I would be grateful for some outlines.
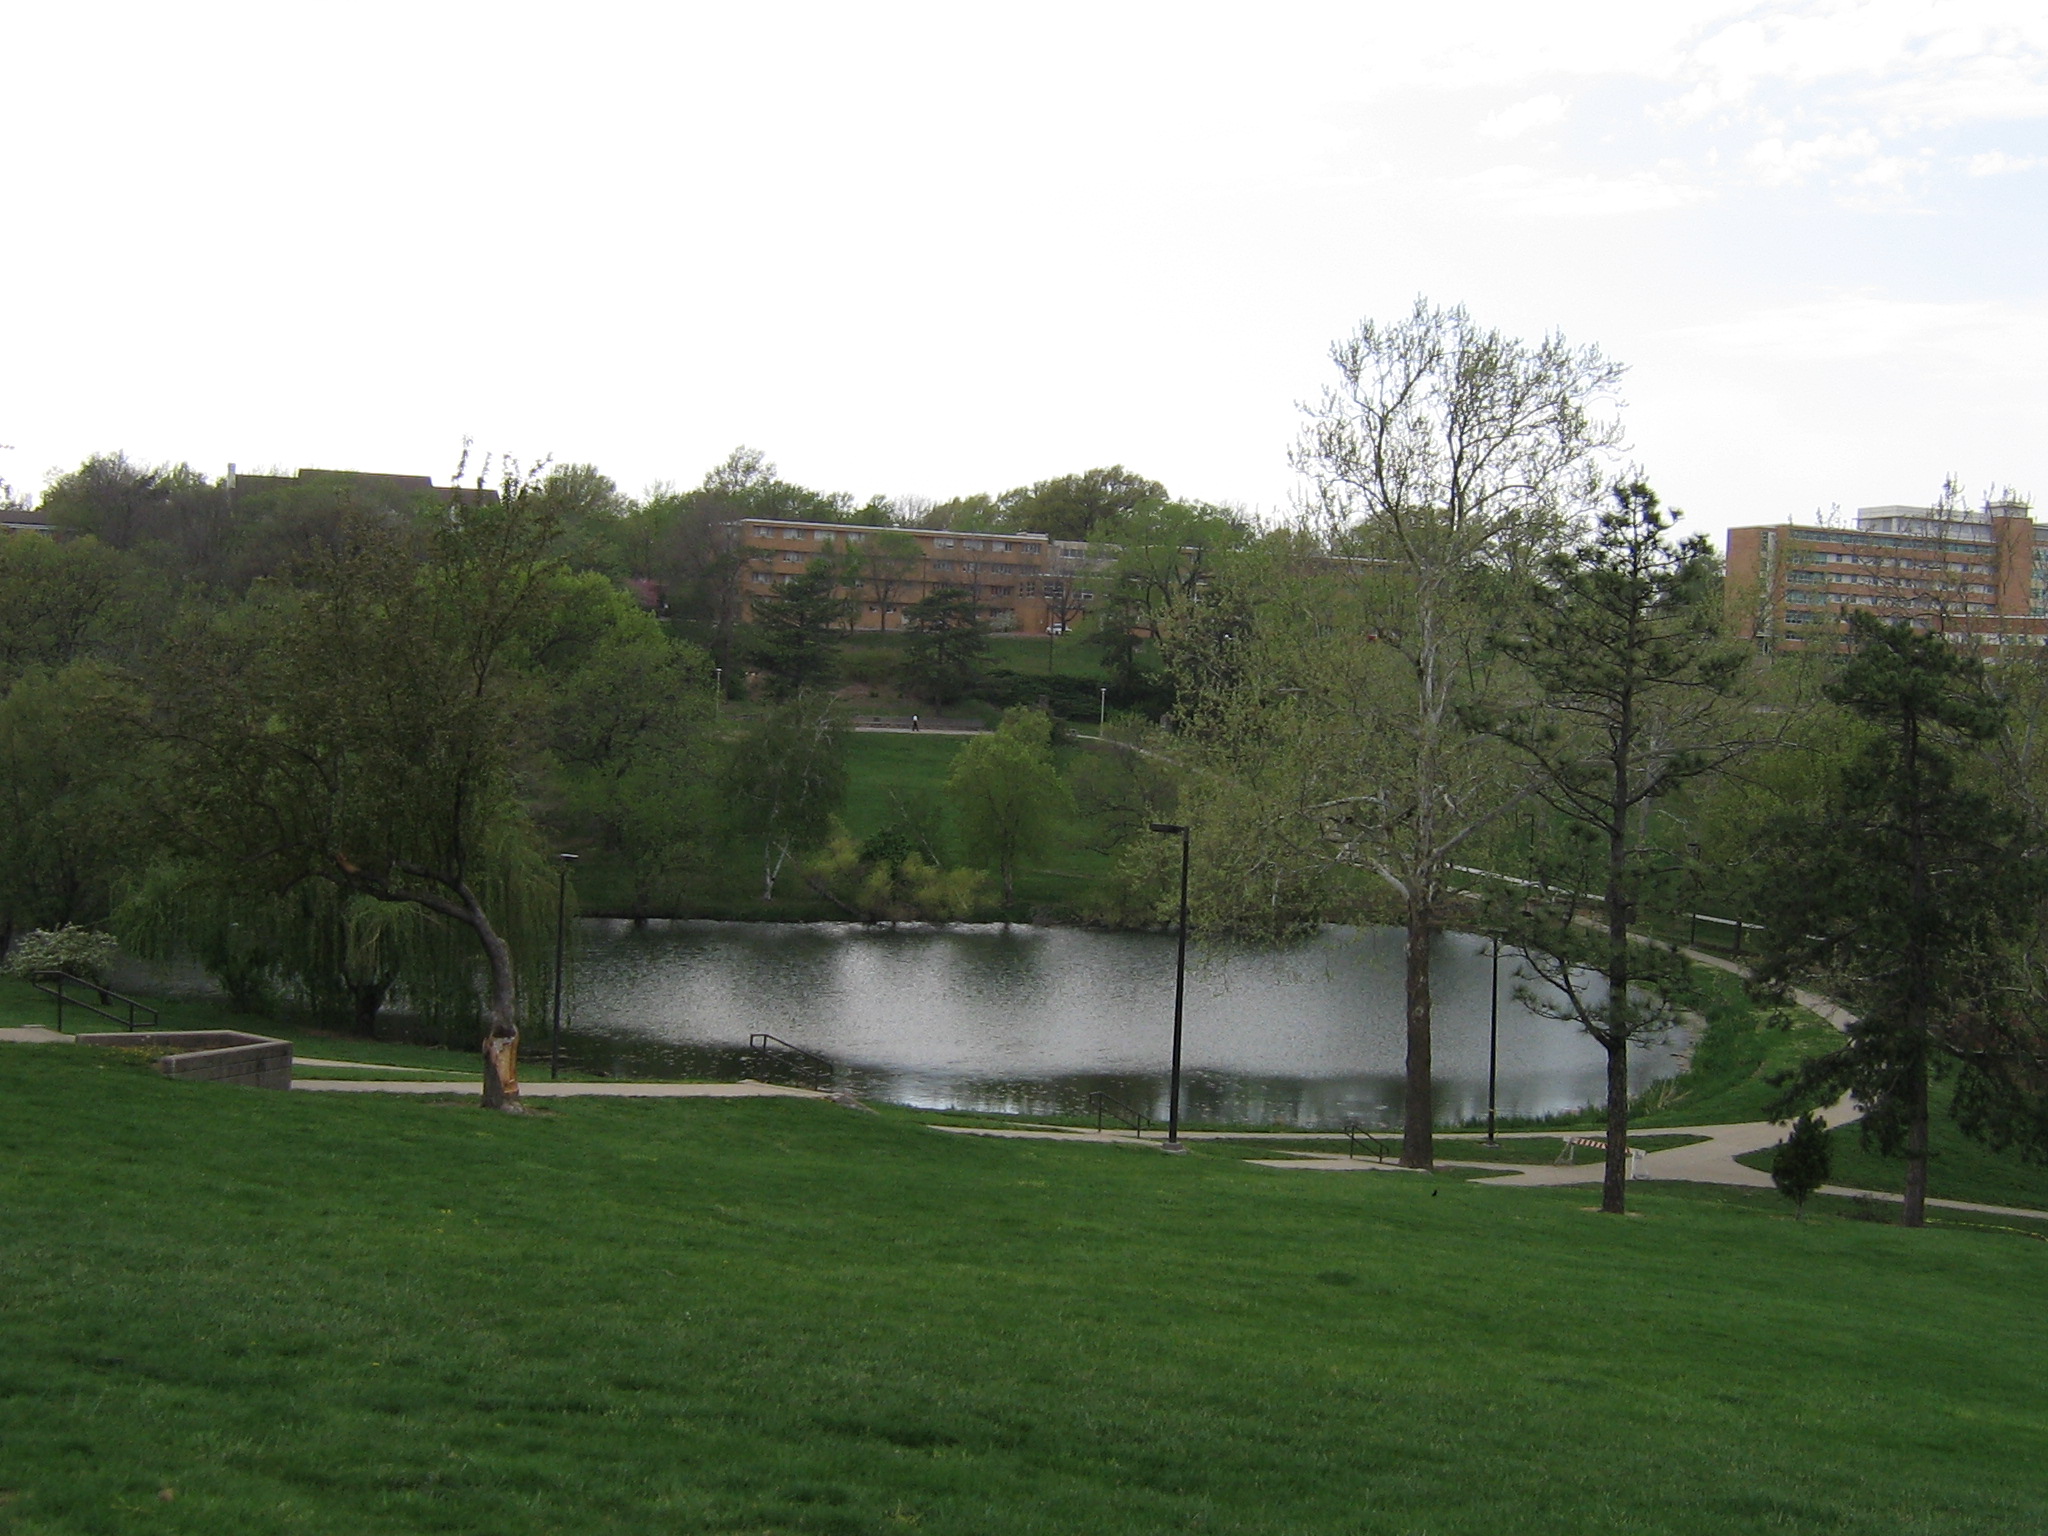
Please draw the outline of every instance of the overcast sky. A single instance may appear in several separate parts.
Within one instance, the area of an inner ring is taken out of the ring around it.
[[[0,27],[7,114],[0,168],[0,476],[29,491],[96,450],[198,466],[364,468],[449,475],[466,434],[483,449],[597,464],[631,492],[663,479],[689,485],[742,442],[818,489],[944,498],[1117,461],[1188,495],[1284,511],[1297,486],[1286,453],[1336,335],[1428,296],[1518,335],[1557,330],[1624,362],[1632,456],[1705,529],[1932,496],[1946,473],[2048,497],[2048,6],[2033,3],[1626,3],[886,4],[97,5],[17,5]]]

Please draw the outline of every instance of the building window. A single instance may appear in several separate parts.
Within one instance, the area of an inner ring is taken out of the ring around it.
[[[963,542],[963,548],[978,550],[983,548],[983,541],[976,539],[968,539]]]
[[[937,547],[948,548],[954,547],[956,540],[949,538],[939,538],[933,541]]]
[[[782,558],[785,563],[795,564],[803,562],[804,557],[801,551],[784,551]]]
[[[782,537],[786,540],[801,540],[804,536],[804,531],[799,529],[789,528],[782,531]]]

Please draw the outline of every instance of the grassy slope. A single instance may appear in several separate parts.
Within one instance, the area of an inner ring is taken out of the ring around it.
[[[1996,1153],[1964,1136],[1947,1114],[1947,1089],[1938,1090],[1938,1103],[1930,1128],[1929,1193],[1934,1197],[2048,1210],[2048,1167],[2025,1162],[2012,1155]],[[1832,1183],[1852,1188],[1901,1193],[1904,1186],[1904,1159],[1887,1157],[1864,1145],[1860,1130],[1853,1125],[1839,1128],[1831,1134],[1833,1161]],[[1752,1166],[1768,1170],[1773,1153],[1765,1152],[1741,1159]]]
[[[857,732],[848,737],[849,793],[841,818],[854,836],[862,839],[889,826],[897,817],[896,799],[928,795],[943,807],[945,779],[966,738],[946,735]],[[758,851],[736,847],[694,887],[699,898],[686,907],[685,915],[780,921],[831,921],[844,919],[844,912],[807,891],[794,868],[786,870],[773,902],[761,903]],[[1088,846],[1092,832],[1082,817],[1066,816],[1058,823],[1045,849],[1020,872],[1012,916],[1022,918],[1036,908],[1057,908],[1076,901],[1090,882],[1108,870],[1110,858]],[[624,910],[626,887],[603,855],[592,855],[578,872],[577,881],[587,910]],[[1065,747],[1055,753],[1065,771],[1081,748]],[[992,907],[986,917],[1001,915]]]
[[[1633,1106],[1631,1124],[1634,1128],[1739,1123],[1768,1119],[1767,1108],[1780,1090],[1770,1080],[1814,1053],[1830,1048],[1840,1036],[1800,1008],[1779,1013],[1750,1002],[1738,977],[1702,966],[1692,967],[1692,991],[1678,1002],[1707,1019],[1707,1029],[1695,1043],[1687,1072],[1650,1088]],[[1597,1128],[1604,1125],[1604,1112],[1588,1109],[1539,1120],[1501,1120],[1502,1128]]]
[[[2048,1523],[2048,1427],[2035,1378],[2048,1330],[2037,1306],[2048,1248],[2015,1237],[1769,1217],[1741,1204],[1648,1190],[1639,1221],[1588,1215],[1583,1192],[1510,1192],[1419,1176],[1278,1174],[1200,1151],[1188,1157],[980,1141],[806,1102],[569,1103],[517,1121],[452,1106],[179,1085],[69,1047],[0,1047],[0,1532],[889,1532],[1706,1532],[2020,1532]]]

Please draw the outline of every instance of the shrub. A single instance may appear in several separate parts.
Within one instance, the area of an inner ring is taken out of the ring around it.
[[[1,969],[9,976],[26,979],[41,971],[61,971],[96,983],[104,979],[104,972],[111,966],[119,948],[115,940],[106,934],[68,924],[56,930],[33,930],[18,937]]]

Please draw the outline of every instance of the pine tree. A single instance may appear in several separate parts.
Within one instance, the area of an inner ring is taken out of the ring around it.
[[[1802,1217],[1805,1201],[1828,1181],[1832,1170],[1832,1144],[1824,1121],[1807,1112],[1794,1121],[1787,1139],[1776,1149],[1771,1168],[1772,1182],[1795,1206]]]

